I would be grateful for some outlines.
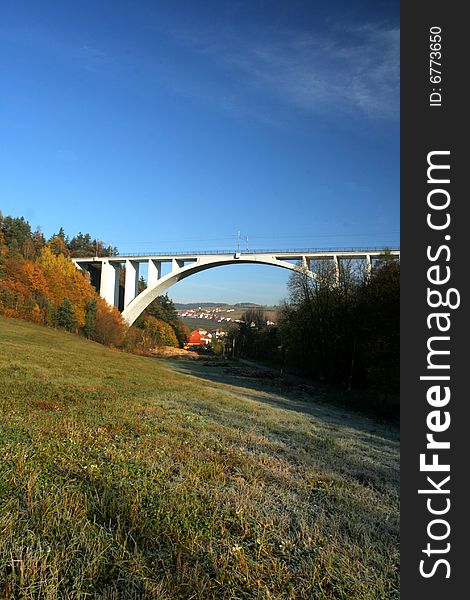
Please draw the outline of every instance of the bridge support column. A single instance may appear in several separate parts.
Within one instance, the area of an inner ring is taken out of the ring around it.
[[[126,270],[125,275],[124,306],[124,308],[137,296],[138,292],[139,266],[139,262],[130,260],[126,260],[125,266]]]
[[[172,258],[171,264],[171,268],[172,272],[173,272],[184,266],[184,262],[183,260],[179,260],[175,258]]]
[[[119,278],[120,264],[107,260],[103,260],[102,263],[100,294],[109,305],[117,307],[118,306],[119,296]]]
[[[149,259],[148,264],[148,274],[147,283],[148,287],[153,286],[161,277],[161,262],[153,260],[154,259]]]
[[[333,255],[334,273],[334,282],[337,287],[339,285],[340,277],[340,268],[339,259],[337,255]]]
[[[366,271],[367,277],[370,277],[372,270],[372,259],[370,254],[367,254],[366,257]]]

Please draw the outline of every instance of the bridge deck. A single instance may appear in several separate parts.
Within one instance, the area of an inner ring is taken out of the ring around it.
[[[74,262],[93,262],[105,260],[109,260],[117,262],[123,262],[127,260],[137,260],[144,261],[152,259],[157,259],[163,261],[170,261],[176,257],[180,260],[195,260],[200,256],[208,257],[212,256],[217,257],[236,257],[248,259],[253,259],[264,256],[275,256],[285,260],[295,260],[303,257],[310,258],[329,258],[333,257],[344,258],[362,258],[368,255],[374,257],[381,256],[384,252],[384,248],[340,248],[330,249],[316,248],[273,250],[258,250],[237,252],[224,250],[218,251],[211,250],[143,253],[129,253],[106,257],[73,257]],[[400,250],[396,248],[386,249],[394,256],[400,256]]]

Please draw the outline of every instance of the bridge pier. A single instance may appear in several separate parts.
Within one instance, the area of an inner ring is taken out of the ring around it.
[[[117,308],[119,301],[119,280],[120,262],[112,262],[108,260],[103,260],[102,263],[101,282],[100,287],[100,294],[108,304]]]
[[[139,266],[139,262],[131,260],[126,260],[125,265],[125,278],[124,301],[124,309],[138,294]]]
[[[334,281],[336,286],[340,285],[339,284],[340,278],[340,270],[339,257],[336,255],[333,256],[334,272]]]
[[[148,259],[148,272],[147,283],[148,287],[149,287],[157,283],[157,282],[161,277],[161,261],[157,261],[153,259]]]

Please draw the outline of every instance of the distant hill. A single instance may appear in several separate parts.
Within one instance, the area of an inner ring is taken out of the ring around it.
[[[241,308],[263,308],[266,306],[254,303],[246,302],[241,302],[243,303],[238,303],[234,305],[234,307]]]
[[[244,308],[268,308],[265,306],[250,302],[246,302],[231,304],[224,302],[216,303],[218,302],[204,302],[184,303],[180,303],[174,302],[174,305],[177,310],[193,309],[198,308],[225,307]]]
[[[180,303],[174,302],[174,307],[178,310],[193,309],[201,307],[202,308],[218,307],[227,306],[231,306],[227,303],[206,302],[186,303]]]

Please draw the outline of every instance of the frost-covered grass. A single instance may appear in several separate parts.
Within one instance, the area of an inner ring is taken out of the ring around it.
[[[362,416],[292,396],[292,391],[212,382],[182,374],[156,360],[110,350],[70,334],[0,317],[0,527],[0,597],[4,599],[237,599],[398,599],[398,527],[399,523],[398,468],[398,432]]]

